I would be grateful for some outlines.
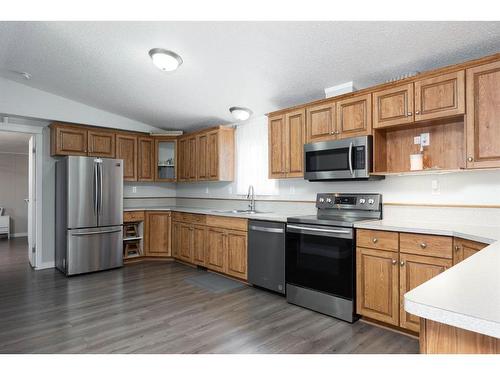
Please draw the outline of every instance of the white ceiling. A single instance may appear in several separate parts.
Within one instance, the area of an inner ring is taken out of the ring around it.
[[[5,153],[28,154],[28,143],[31,136],[30,134],[2,131],[0,131],[0,156]]]
[[[500,22],[0,22],[0,75],[61,96],[162,128],[190,129],[233,121],[227,109],[233,105],[250,107],[256,115],[323,97],[323,89],[353,79],[357,88],[366,87],[410,71],[422,71],[500,51]],[[153,66],[148,55],[148,50],[155,47],[170,49],[182,55],[184,63],[175,73],[163,73]],[[29,82],[10,71],[29,71],[34,77]]]

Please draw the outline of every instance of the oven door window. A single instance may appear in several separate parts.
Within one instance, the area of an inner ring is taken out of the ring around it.
[[[334,171],[349,170],[349,162],[348,158],[349,154],[349,148],[336,148],[332,149],[317,151],[307,151],[305,155],[306,155],[306,171],[311,172]]]
[[[286,282],[296,285],[328,293],[342,298],[353,299],[354,275],[354,252],[352,239],[339,238],[308,234],[287,232],[286,243]]]

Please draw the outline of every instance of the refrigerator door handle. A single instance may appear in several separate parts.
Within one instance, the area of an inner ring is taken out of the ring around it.
[[[102,207],[102,193],[103,189],[102,172],[102,163],[100,163],[98,164],[99,172],[99,191],[98,210],[98,214],[101,215]]]
[[[101,234],[116,233],[121,231],[123,229],[113,229],[115,230],[101,231],[84,232],[78,233],[71,233],[72,236],[83,236]]]
[[[93,186],[93,191],[94,189],[93,196],[93,202],[94,214],[97,215],[98,213],[98,165],[94,160],[93,177],[94,181]]]

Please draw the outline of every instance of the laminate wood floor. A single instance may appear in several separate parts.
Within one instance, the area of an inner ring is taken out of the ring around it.
[[[141,263],[114,270],[67,278],[54,269],[35,271],[28,265],[26,239],[0,240],[0,353],[418,353],[418,340],[361,322],[350,324],[287,303],[283,297],[249,286],[222,293],[213,293],[185,281],[201,271],[174,262],[153,262]]]

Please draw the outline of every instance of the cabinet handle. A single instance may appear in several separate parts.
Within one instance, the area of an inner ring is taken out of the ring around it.
[[[333,131],[330,132],[331,135],[335,135],[336,133]]]
[[[335,132],[336,135],[340,134],[340,133],[337,129]]]
[[[420,245],[422,249],[425,249],[427,246],[427,244],[425,243],[421,243]]]
[[[457,245],[455,245],[455,251],[457,251],[457,253],[460,249],[461,248]]]
[[[401,266],[404,266],[405,264],[404,260],[403,262],[402,260],[400,263]]]
[[[397,264],[397,260],[393,259],[392,262],[393,265],[396,265]]]
[[[373,240],[373,243],[377,243],[378,241],[378,239],[377,238],[373,238],[372,242]]]
[[[414,114],[419,115],[420,113],[420,111],[418,110],[414,112],[416,113]]]
[[[412,116],[412,112],[408,112],[407,115],[408,116]]]
[[[473,159],[472,157],[468,157],[467,159],[470,163],[471,161],[472,163]]]

